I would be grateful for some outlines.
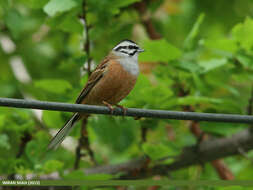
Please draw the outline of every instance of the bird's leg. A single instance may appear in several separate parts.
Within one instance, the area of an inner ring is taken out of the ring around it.
[[[123,107],[122,105],[116,104],[115,106],[120,108],[120,110],[121,108],[123,112],[123,116],[125,116],[127,111],[127,108]]]
[[[110,114],[113,114],[114,109],[112,105],[105,101],[102,101],[103,104],[109,108],[110,112]]]

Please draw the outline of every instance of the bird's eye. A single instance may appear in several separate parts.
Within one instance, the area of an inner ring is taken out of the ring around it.
[[[138,49],[138,47],[136,46],[131,45],[127,48],[132,49]]]

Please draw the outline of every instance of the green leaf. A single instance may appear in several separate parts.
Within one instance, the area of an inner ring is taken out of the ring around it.
[[[222,100],[220,99],[208,97],[198,96],[185,96],[187,97],[183,97],[177,98],[177,104],[180,105],[194,105],[202,103],[206,103],[221,104],[222,102]]]
[[[226,65],[228,63],[227,59],[223,58],[224,59],[214,59],[207,61],[202,61],[198,64],[204,68],[203,73],[205,73],[218,68],[219,67]]]
[[[67,90],[73,89],[72,88],[71,84],[67,81],[66,80],[54,79],[41,79],[43,80],[38,80],[34,82],[34,86],[43,90],[53,93],[61,94],[67,92]]]
[[[135,131],[137,127],[138,129],[138,123],[136,122],[131,118],[114,118],[103,116],[97,116],[99,117],[94,117],[89,120],[89,126],[93,126],[88,129],[95,133],[94,134],[96,138],[96,141],[98,141],[105,145],[110,147],[113,151],[117,152],[121,152],[121,153],[127,150],[135,141]]]
[[[193,73],[200,73],[204,70],[203,69],[200,65],[195,62],[185,61],[179,61],[174,64],[176,65],[174,66],[179,67],[184,70],[189,71]]]
[[[235,39],[240,45],[242,48],[249,52],[253,51],[251,50],[253,43],[253,35],[252,37],[253,29],[253,19],[247,17],[244,22],[236,25],[232,30],[232,34]]]
[[[24,17],[17,11],[13,9],[12,9],[8,11],[4,18],[5,20],[6,25],[11,32],[12,34],[15,38],[19,37],[19,35],[23,32],[24,28]]]
[[[44,131],[39,131],[33,136],[33,140],[29,141],[25,147],[25,153],[27,157],[33,164],[37,164],[42,162],[45,155],[47,146],[49,141],[49,137],[47,133]]]
[[[119,14],[121,10],[123,7],[127,7],[136,2],[141,1],[139,0],[126,0],[122,1],[116,0],[109,0],[111,1],[106,0],[100,1],[102,0],[89,0],[87,3],[90,10],[93,10],[89,12],[91,12],[95,13],[99,16],[103,16],[98,19],[101,20],[102,20],[106,18],[111,18],[109,16],[117,14]]]
[[[63,167],[64,163],[60,161],[56,160],[50,160],[46,162],[43,167],[43,171],[47,174],[52,173],[52,172],[61,170]]]
[[[253,69],[253,58],[249,56],[242,54],[238,54],[236,57],[241,64],[246,68],[250,68]]]
[[[207,122],[202,122],[200,123],[201,129],[205,132],[210,133],[215,135],[230,136],[246,128],[248,126],[241,124],[241,125],[230,123],[225,123],[211,122],[213,123]]]
[[[192,75],[194,83],[196,86],[198,90],[203,91],[208,89],[206,86],[204,81],[202,80],[201,76],[197,75],[197,73],[192,72]]]
[[[251,180],[252,178],[253,172],[253,168],[250,162],[250,160],[247,164],[245,163],[240,163],[239,161],[238,165],[239,163],[241,164],[237,166],[242,168],[241,169],[240,171],[239,169],[239,173],[237,175],[237,179],[240,180]],[[249,156],[248,156],[251,160],[253,158]],[[247,190],[252,190],[253,188],[250,189],[245,189]],[[246,188],[242,188],[241,190],[246,190],[244,189]],[[235,190],[237,190],[236,188]]]
[[[63,31],[73,33],[77,33],[81,34],[84,28],[80,21],[77,17],[76,15],[59,15],[61,16],[54,17],[50,19],[49,18],[48,24],[53,28],[59,29]]]
[[[10,149],[9,138],[6,134],[0,134],[0,147],[4,148],[8,150]]]
[[[237,51],[238,47],[235,40],[233,39],[227,39],[223,38],[221,39],[213,39],[205,40],[204,43],[207,48],[211,48],[211,49],[224,51],[232,53],[235,53]]]
[[[198,18],[190,32],[184,42],[184,48],[188,50],[191,49],[192,49],[193,45],[194,45],[194,41],[197,36],[199,32],[200,26],[202,23],[205,17],[205,14],[203,13],[201,13]]]
[[[60,112],[53,112],[47,111],[43,111],[43,114],[42,119],[44,123],[45,121],[46,126],[50,127],[51,128],[58,128],[62,126],[63,126],[64,123],[61,117],[61,116]]]
[[[165,109],[166,104],[163,102],[165,102],[172,97],[173,93],[172,89],[168,87],[170,81],[168,80],[167,79],[165,83],[163,78],[160,83],[158,80],[156,85],[151,84],[151,83],[147,76],[140,74],[138,78],[137,83],[135,87],[128,97],[124,100],[122,101],[126,102],[127,106],[130,107],[142,107],[156,109],[154,108],[161,109]],[[147,94],[152,94],[152,96],[147,96]],[[154,97],[161,97],[159,98],[152,98]]]
[[[176,153],[174,152],[176,151],[174,151],[169,147],[163,144],[154,144],[144,143],[142,146],[142,148],[145,153],[146,154],[153,160],[157,160],[165,157],[170,156]]]
[[[241,186],[230,186],[228,187],[218,187],[217,190],[244,190],[247,189]]]
[[[15,40],[26,35],[30,36],[29,35],[32,31],[37,30],[38,25],[40,24],[38,20],[36,18],[32,17],[32,18],[27,15],[19,9],[9,9],[4,16],[5,17],[1,20],[3,21],[3,19],[7,27],[10,31]]]
[[[6,117],[6,115],[0,115],[0,127],[4,126],[5,121]]]
[[[55,16],[56,14],[68,11],[77,6],[78,6],[78,2],[75,0],[51,0],[44,6],[43,10],[50,16]]]
[[[79,19],[75,16],[73,17],[67,17],[62,21],[64,22],[60,23],[58,27],[64,31],[73,33],[75,32],[81,34],[83,30],[83,28],[84,28]]]
[[[136,2],[141,1],[139,0],[123,0],[125,1],[113,0],[115,1],[111,1],[108,8],[112,14],[118,14],[120,12],[120,8],[122,8],[130,5]]]
[[[110,3],[113,4],[110,6],[114,6],[120,8],[124,7],[129,6],[129,5],[139,1],[142,1],[140,0],[126,0],[122,1],[114,0],[114,3]]]
[[[25,4],[27,6],[34,9],[39,9],[43,7],[49,0],[38,0],[40,1],[36,0],[21,0],[21,2]]]
[[[145,52],[141,54],[140,55],[140,59],[141,61],[156,62],[166,62],[178,59],[181,55],[182,54],[180,50],[169,43],[164,39],[160,39],[162,40],[152,40],[144,42],[144,46],[143,47],[145,50]]]

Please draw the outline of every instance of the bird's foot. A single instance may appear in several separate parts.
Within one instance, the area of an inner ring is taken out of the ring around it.
[[[109,108],[110,112],[110,114],[113,114],[114,109],[112,105],[105,101],[102,102],[102,103]]]
[[[116,104],[116,107],[120,107],[118,108],[122,109],[123,113],[123,117],[124,115],[125,117],[127,110],[128,109],[118,104]]]

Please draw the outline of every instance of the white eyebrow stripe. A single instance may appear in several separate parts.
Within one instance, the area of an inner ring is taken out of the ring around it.
[[[133,46],[139,48],[139,46],[133,42],[131,41],[125,40],[127,41],[123,41],[116,45],[113,49],[116,51],[120,46],[125,47],[125,46],[128,47]]]

